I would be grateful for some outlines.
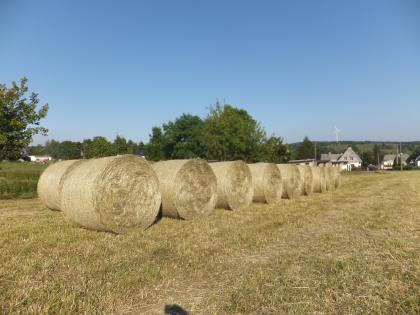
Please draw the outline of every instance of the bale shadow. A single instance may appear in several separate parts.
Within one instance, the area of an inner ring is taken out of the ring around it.
[[[180,306],[176,304],[166,304],[164,310],[164,314],[175,315],[188,315],[188,312]]]

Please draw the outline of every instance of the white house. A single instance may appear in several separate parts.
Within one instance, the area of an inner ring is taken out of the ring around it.
[[[302,160],[292,160],[288,161],[289,164],[302,165],[316,166],[317,164],[315,159],[306,159]]]
[[[416,167],[420,167],[420,154],[414,161],[414,163]]]
[[[389,170],[393,169],[395,158],[396,160],[397,155],[395,154],[386,154],[383,159],[381,163],[380,168],[385,170]],[[407,165],[407,161],[409,157],[409,155],[407,154],[402,154],[400,158],[401,158],[401,163],[404,167],[405,166]]]
[[[328,164],[329,163],[334,164],[332,165],[337,164],[340,169],[350,171],[355,168],[360,168],[362,165],[362,161],[361,159],[355,151],[350,147],[348,147],[344,153],[340,154],[334,154],[330,153],[326,154],[321,154],[321,159],[320,163]]]

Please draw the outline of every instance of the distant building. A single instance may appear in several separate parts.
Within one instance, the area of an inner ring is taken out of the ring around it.
[[[340,154],[334,154],[330,153],[326,154],[321,154],[321,159],[318,164],[323,163],[326,167],[329,164],[334,166],[334,164],[342,170],[350,171],[355,168],[360,168],[362,165],[362,161],[358,154],[349,146],[344,153]]]
[[[29,155],[28,158],[29,158],[31,162],[42,163],[46,163],[52,160],[52,157],[50,156],[41,156]]]
[[[414,163],[416,167],[420,167],[420,154],[414,161]]]
[[[395,160],[397,156],[396,154],[386,154],[383,159],[381,163],[380,168],[384,170],[389,170],[393,169]],[[407,154],[402,154],[401,159],[401,163],[404,167],[405,166],[407,165],[407,159],[408,161],[409,155]]]
[[[305,159],[303,160],[292,160],[288,161],[289,164],[302,165],[316,166],[317,165],[317,161],[314,159]]]

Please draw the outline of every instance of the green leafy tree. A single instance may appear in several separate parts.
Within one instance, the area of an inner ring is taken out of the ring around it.
[[[203,121],[200,117],[188,114],[183,114],[173,122],[169,122],[163,125],[165,144],[164,150],[166,158],[174,159],[191,158],[199,157],[203,155],[202,140]]]
[[[262,161],[276,163],[282,163],[286,162],[290,160],[291,152],[286,144],[283,143],[283,139],[280,137],[271,136],[271,137],[267,139],[264,143],[262,153],[263,153],[259,160]]]
[[[84,158],[94,158],[110,156],[115,155],[114,147],[112,143],[108,141],[105,137],[97,136],[98,137],[94,137],[91,141],[90,139],[84,141],[82,145]]]
[[[145,155],[148,160],[157,161],[166,159],[165,158],[165,154],[164,150],[165,146],[165,139],[163,135],[162,129],[158,127],[153,127],[152,130],[152,134],[150,135],[150,139],[149,143],[145,145]]]
[[[29,146],[27,150],[27,154],[30,155],[44,155],[45,153],[45,147],[40,144],[39,145],[33,146]]]
[[[222,106],[217,102],[215,106],[210,108],[210,112],[207,118],[204,122],[203,135],[204,154],[208,159],[217,160],[234,160],[241,159],[245,161],[252,162],[260,160],[261,156],[260,151],[263,147],[266,136],[264,130],[257,121],[254,120],[245,110],[236,108],[227,104]]]
[[[304,137],[303,141],[299,146],[297,150],[297,156],[296,154],[297,159],[309,159],[314,158],[315,150],[315,149],[314,145],[312,141],[310,141],[308,137]]]
[[[56,152],[54,156],[52,157],[59,159],[67,160],[72,159],[80,159],[81,157],[82,144],[79,142],[68,141],[64,141],[59,144]]]
[[[117,135],[113,143],[114,148],[114,152],[117,154],[127,154],[128,152],[128,144],[126,139],[125,138],[118,135]]]
[[[28,96],[27,78],[22,78],[19,83],[13,82],[11,88],[7,88],[5,84],[0,84],[0,160],[7,159],[15,160],[20,158],[24,149],[30,144],[34,135],[39,134],[46,135],[48,130],[40,125],[40,121],[47,115],[48,109],[48,104],[44,105],[37,109],[39,102],[38,94],[32,93]]]
[[[376,165],[377,163],[375,160],[374,152],[372,151],[368,151],[366,152],[362,152],[360,155],[360,156],[362,160],[362,167],[367,167],[370,165]]]

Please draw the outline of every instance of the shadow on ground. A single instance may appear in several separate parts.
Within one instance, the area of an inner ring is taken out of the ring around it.
[[[164,312],[164,314],[175,315],[188,315],[188,312],[180,306],[176,304],[167,304],[169,305],[165,305]]]

